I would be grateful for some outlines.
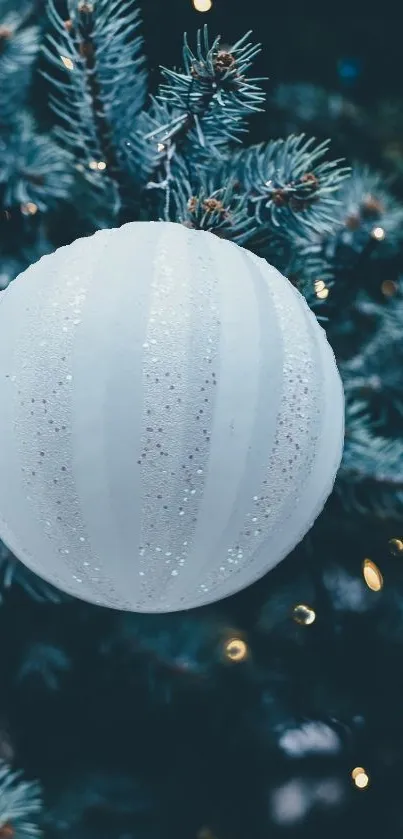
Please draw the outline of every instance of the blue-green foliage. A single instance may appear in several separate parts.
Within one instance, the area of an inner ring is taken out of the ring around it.
[[[35,576],[0,543],[0,621],[3,628],[0,652],[0,757],[23,764],[43,783],[45,807],[42,816],[41,789],[0,760],[0,839],[36,839],[42,825],[49,839],[169,839],[299,835],[402,835],[400,794],[402,772],[401,671],[403,627],[402,561],[386,552],[387,538],[398,536],[403,510],[403,356],[401,335],[403,316],[403,208],[382,176],[358,164],[349,172],[325,139],[347,121],[359,132],[362,126],[361,112],[341,95],[318,91],[311,85],[283,85],[269,99],[270,115],[262,144],[247,145],[248,119],[264,108],[263,80],[253,76],[253,63],[260,49],[247,34],[233,45],[208,37],[207,28],[184,39],[182,70],[162,69],[162,84],[149,98],[139,0],[0,0],[0,290],[42,254],[98,228],[133,220],[167,219],[237,242],[275,265],[304,296],[326,329],[336,354],[346,394],[346,433],[344,455],[332,499],[310,534],[287,559],[256,585],[211,607],[166,615],[122,614],[71,599]],[[362,561],[367,554],[379,563],[386,585],[374,593],[363,578]],[[354,789],[350,771],[357,762],[369,768],[369,791]],[[308,604],[315,617],[314,626],[296,624],[293,604]],[[245,656],[236,662],[228,656],[227,641],[246,639]],[[287,113],[286,130],[277,130],[279,115]]]
[[[39,26],[29,24],[30,4],[22,2],[17,8],[3,1],[0,6],[0,127],[2,131],[13,123],[18,110],[25,105],[32,76],[32,70],[39,48]]]
[[[263,80],[247,76],[253,60],[260,51],[260,45],[253,45],[247,40],[252,33],[248,33],[228,50],[221,48],[219,37],[210,46],[206,27],[198,32],[196,51],[192,51],[186,34],[184,38],[183,56],[184,70],[179,72],[163,68],[162,73],[166,81],[160,86],[158,98],[172,108],[172,121],[152,133],[164,143],[173,140],[185,130],[195,129],[195,139],[202,148],[208,148],[209,153],[219,156],[223,146],[230,141],[237,140],[246,130],[244,118],[261,109],[264,96],[258,82]]]
[[[65,207],[76,222],[77,235],[132,219],[167,219],[207,231],[247,247],[277,266],[303,294],[327,330],[339,358],[347,396],[347,427],[346,448],[339,484],[346,508],[398,516],[402,499],[381,476],[394,472],[398,484],[403,472],[403,456],[395,426],[403,411],[403,391],[392,356],[398,340],[403,305],[398,295],[387,301],[379,289],[401,253],[403,210],[380,176],[361,166],[354,166],[352,176],[341,160],[331,158],[329,142],[299,132],[247,147],[248,118],[264,108],[264,80],[253,75],[253,63],[260,50],[248,33],[231,46],[210,37],[205,27],[193,37],[184,36],[181,70],[162,69],[162,81],[154,96],[147,96],[147,74],[138,0],[66,0],[64,7],[56,0],[48,0],[40,26],[32,12],[35,2],[0,1],[0,201],[7,214],[0,219],[0,286],[4,288],[17,272],[55,245],[47,219]],[[275,105],[281,111],[289,97],[300,123],[314,122],[315,108],[330,115],[347,111],[344,101],[320,95],[307,85],[279,91]],[[38,76],[42,79],[52,115],[52,129],[43,128],[39,116],[26,110],[31,82]],[[17,218],[21,233],[8,236]]]
[[[38,133],[31,115],[25,111],[15,117],[12,126],[5,137],[0,134],[0,147],[3,152],[0,157],[0,188],[2,187],[3,205],[6,209],[31,203],[35,205],[35,209],[44,212],[54,208],[56,204],[69,196],[73,181],[72,162],[65,150],[48,135]]]
[[[342,464],[338,476],[336,488],[343,505],[348,512],[352,510],[364,514],[371,513],[381,519],[401,518],[403,510],[403,449],[401,431],[393,437],[384,435],[379,430],[377,422],[369,415],[367,402],[351,399],[348,395],[346,409],[346,438]]]
[[[38,820],[41,810],[41,796],[39,784],[22,780],[19,773],[12,772],[8,765],[1,761],[0,766],[0,829],[7,825],[11,825],[14,839],[27,839],[40,836],[40,830],[38,826]]]
[[[0,542],[0,604],[3,599],[3,597],[14,584],[23,589],[32,599],[38,602],[59,603],[69,600],[69,597],[46,582],[39,578],[11,554],[4,544]]]
[[[242,151],[235,159],[235,164],[245,191],[250,194],[257,224],[262,227],[275,228],[286,236],[303,234],[306,230],[322,233],[333,232],[335,225],[335,209],[340,202],[336,194],[342,182],[349,173],[349,169],[340,166],[341,161],[324,160],[329,146],[328,142],[316,143],[312,137],[308,139],[303,135],[292,136]]]

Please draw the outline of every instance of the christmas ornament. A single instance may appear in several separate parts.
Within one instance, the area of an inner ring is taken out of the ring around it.
[[[279,563],[306,534],[330,493],[342,452],[344,403],[341,384],[330,345],[303,298],[279,272],[252,254],[209,233],[163,222],[127,224],[119,229],[101,231],[45,257],[25,271],[2,294],[0,308],[1,352],[0,359],[0,536],[20,560],[40,576],[70,594],[104,606],[144,612],[175,611],[216,601],[247,586]]]

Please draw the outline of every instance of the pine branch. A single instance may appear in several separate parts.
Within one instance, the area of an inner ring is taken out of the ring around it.
[[[196,173],[189,169],[184,159],[178,157],[175,161],[175,177],[171,182],[168,194],[169,201],[165,213],[165,219],[175,221],[194,229],[211,231],[219,237],[229,239],[241,245],[252,235],[254,223],[248,212],[246,196],[239,193],[236,182],[222,179],[222,168],[206,167],[198,169]]]
[[[313,283],[320,279],[330,282],[331,277],[326,260],[316,239],[317,231],[328,231],[336,226],[332,211],[338,200],[335,193],[350,170],[339,167],[339,161],[319,162],[327,150],[327,143],[313,148],[314,140],[304,141],[304,136],[283,141],[276,141],[229,155],[226,161],[208,165],[194,164],[185,157],[182,165],[175,156],[170,166],[171,172],[164,184],[169,193],[168,217],[197,227],[201,222],[206,199],[225,194],[226,199],[218,214],[203,216],[202,227],[210,229],[258,252],[282,270],[299,278],[295,283],[302,290],[313,290]],[[197,218],[194,212],[197,207]]]
[[[149,115],[143,116],[138,127],[143,128],[149,121],[149,129],[145,137],[159,152],[157,163],[149,173],[149,186],[165,188],[169,175],[169,163],[175,154],[180,154],[193,161],[206,161],[212,158],[223,159],[229,143],[237,142],[246,131],[245,118],[260,110],[264,95],[258,84],[262,79],[247,77],[247,73],[254,59],[260,50],[260,45],[249,44],[249,32],[235,44],[227,47],[220,47],[220,38],[216,38],[210,47],[207,26],[197,36],[197,45],[195,53],[191,50],[185,34],[183,52],[184,71],[180,72],[161,68],[167,83],[161,85],[157,97],[153,100]]]
[[[159,126],[168,124],[172,117],[172,111],[167,104],[151,96],[148,110],[144,110],[140,113],[126,142],[130,172],[134,180],[142,189],[146,184],[149,190],[155,188],[164,189],[170,176],[170,164],[175,152],[175,144],[166,145],[153,139],[154,132],[158,132]]]
[[[32,74],[33,65],[39,49],[39,28],[34,25],[26,25],[30,17],[30,8],[24,6],[17,11],[10,8],[0,9],[0,130],[2,131],[13,126],[19,110],[25,105]]]
[[[66,200],[69,195],[72,183],[71,159],[67,153],[56,145],[48,135],[38,135],[32,116],[24,112],[15,118],[12,131],[0,136],[2,143],[2,154],[0,158],[0,181],[2,205],[6,208],[20,207],[28,214],[34,214],[38,211],[45,212],[53,208],[60,200]]]
[[[60,142],[72,155],[77,163],[77,167],[92,187],[99,190],[99,202],[110,209],[112,217],[117,217],[125,191],[124,169],[130,172],[130,139],[133,121],[143,105],[145,89],[144,61],[141,54],[142,40],[138,35],[139,13],[128,0],[98,0],[88,3],[77,0],[69,0],[69,18],[63,22],[53,0],[48,0],[48,13],[52,31],[48,34],[44,48],[45,56],[55,69],[53,74],[43,73],[52,86],[51,105],[60,122],[56,132]]]
[[[387,303],[380,304],[376,309],[378,323],[374,333],[365,341],[364,335],[359,352],[340,366],[346,391],[351,398],[365,402],[367,414],[373,418],[373,423],[380,432],[393,428],[395,418],[400,425],[403,414],[403,385],[401,372],[403,365],[403,349],[401,337],[403,318],[403,295],[397,295]]]
[[[356,400],[347,402],[346,413],[346,432],[343,458],[336,483],[336,489],[346,510],[363,514],[373,514],[385,519],[393,519],[401,517],[403,509],[403,443],[401,437],[391,438],[383,437],[376,433],[366,412],[366,404]]]
[[[4,544],[0,541],[0,604],[12,586],[16,585],[23,589],[34,601],[46,603],[60,603],[70,599],[69,597],[46,582],[38,577],[15,558]]]
[[[13,773],[5,762],[0,762],[0,834],[7,839],[28,839],[39,836],[40,832],[37,822],[41,809],[40,789],[38,783],[22,781],[20,773]]]
[[[337,250],[338,246],[343,246],[356,254],[360,254],[367,244],[369,240],[376,243],[373,236],[374,231],[380,229],[380,248],[373,247],[371,253],[372,259],[388,257],[399,248],[403,240],[403,206],[387,191],[390,184],[384,176],[356,163],[353,167],[351,178],[344,184],[339,196],[340,200],[335,210],[335,217],[340,225],[339,231],[332,243],[333,249]]]
[[[383,280],[395,277],[403,235],[403,208],[388,190],[383,177],[358,164],[352,171],[352,176],[343,184],[334,207],[335,228],[324,237],[321,232],[312,231],[310,235],[310,246],[328,266],[329,276],[333,278],[336,292],[330,326],[333,336],[351,333],[353,313],[357,316],[356,305],[360,305],[361,292],[378,295]],[[343,318],[337,319],[337,310],[343,304]],[[380,264],[384,266],[385,276],[379,281]]]
[[[322,235],[333,231],[335,227],[335,209],[340,201],[337,192],[351,170],[340,166],[341,160],[329,161],[323,160],[328,151],[328,141],[315,145],[314,138],[306,139],[305,135],[294,136],[245,149],[231,158],[228,164],[237,175],[242,188],[247,192],[257,227],[268,235],[275,232],[292,239],[313,232]]]
[[[57,10],[53,0],[48,0],[47,13],[52,29],[46,38],[43,48],[44,56],[54,69],[52,76],[47,72],[43,73],[54,91],[49,98],[50,105],[60,122],[54,130],[61,146],[68,151],[76,162],[76,166],[91,187],[97,192],[99,201],[112,210],[112,216],[116,215],[120,207],[120,203],[116,186],[107,171],[109,141],[106,148],[102,145],[106,135],[103,112],[98,112],[99,103],[93,101],[94,85],[94,71],[87,63],[85,46],[80,27],[74,28],[72,20],[63,21]],[[73,16],[81,23],[81,13],[72,8]],[[102,123],[102,132],[98,133]]]
[[[143,53],[143,39],[138,33],[141,22],[139,9],[133,7],[133,0],[97,0],[96,13],[94,20],[94,37],[96,61],[96,72],[99,80],[100,96],[111,133],[113,145],[119,165],[135,179],[136,174],[133,170],[131,143],[136,119],[144,105],[146,94],[146,86],[147,78]]]
[[[207,26],[203,30],[198,32],[196,54],[191,50],[185,33],[183,52],[184,71],[180,73],[163,67],[162,72],[168,83],[160,86],[158,98],[171,106],[174,111],[181,114],[181,118],[170,125],[161,126],[153,136],[158,138],[163,142],[168,142],[182,132],[183,126],[196,128],[200,145],[206,146],[207,136],[220,142],[238,139],[239,132],[245,131],[241,121],[244,116],[260,110],[264,95],[258,84],[262,79],[245,77],[253,60],[260,51],[260,45],[251,45],[247,40],[251,33],[247,33],[233,46],[220,48],[220,38],[216,38],[210,47]]]
[[[280,270],[305,298],[309,306],[315,313],[318,320],[328,323],[328,316],[326,311],[327,297],[335,282],[335,277],[332,271],[332,267],[325,258],[320,248],[311,242],[309,236],[290,240],[280,232],[271,234],[269,239],[264,238],[262,243],[259,238],[260,231],[258,227],[256,234],[256,249],[260,255],[265,257],[270,264],[274,264]]]

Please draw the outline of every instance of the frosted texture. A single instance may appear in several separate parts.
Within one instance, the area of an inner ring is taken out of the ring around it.
[[[270,570],[292,550],[314,522],[332,488],[343,448],[344,404],[341,382],[327,337],[299,293],[275,269],[242,248],[206,233],[163,222],[128,224],[119,229],[101,231],[45,257],[18,277],[0,298],[0,407],[0,537],[29,568],[71,595],[109,607],[145,612],[176,611],[218,600],[244,588]]]

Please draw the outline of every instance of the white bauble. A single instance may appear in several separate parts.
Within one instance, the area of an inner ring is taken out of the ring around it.
[[[21,274],[1,296],[0,315],[0,537],[31,570],[70,594],[105,606],[143,612],[176,611],[219,600],[260,578],[290,552],[309,529],[330,493],[342,453],[344,404],[341,384],[331,347],[303,298],[278,271],[242,248],[211,235],[173,223],[130,223],[118,229],[104,230],[45,257]]]

